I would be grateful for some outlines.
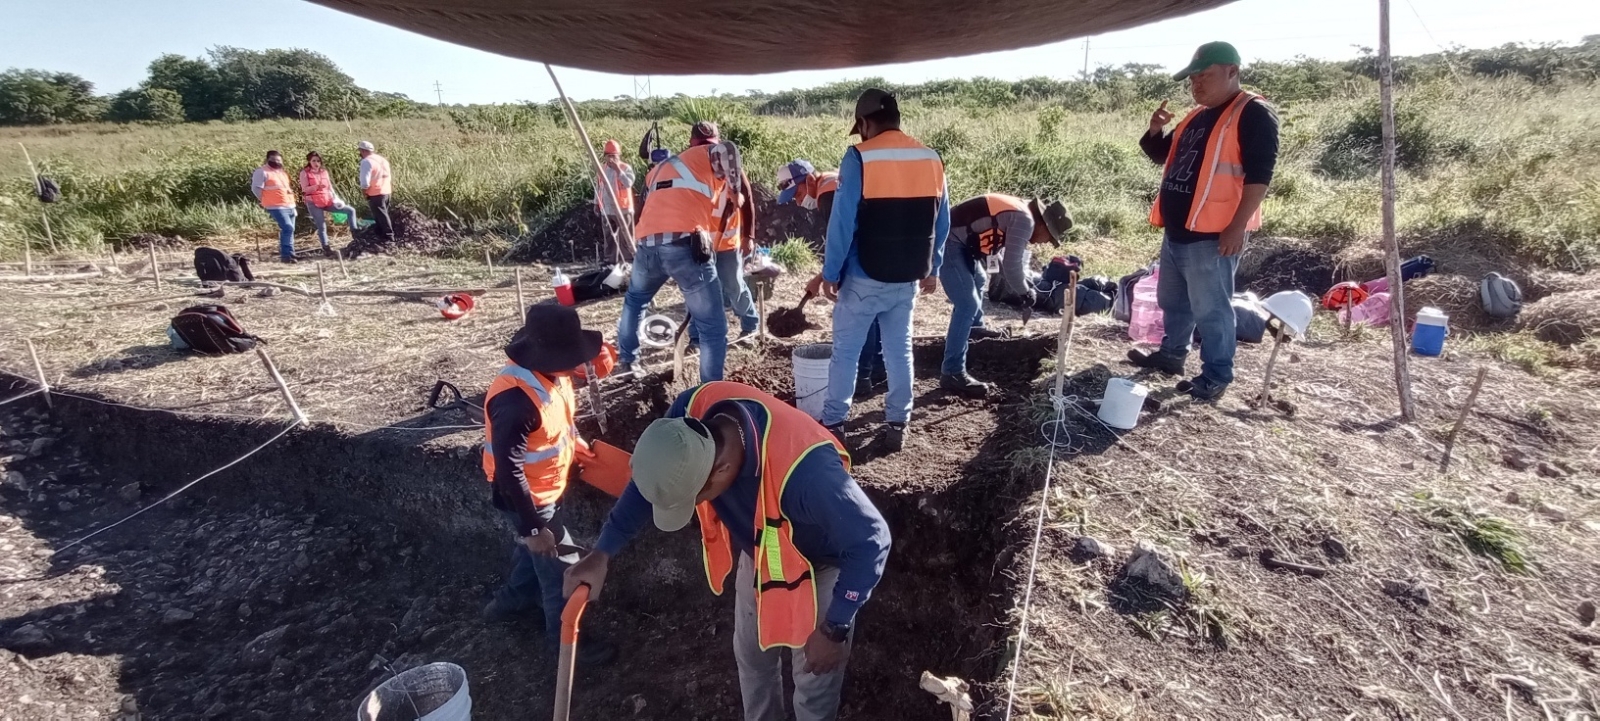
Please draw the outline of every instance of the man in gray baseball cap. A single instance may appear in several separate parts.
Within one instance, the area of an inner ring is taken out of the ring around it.
[[[663,531],[678,531],[699,515],[708,578],[715,593],[721,593],[729,573],[737,566],[733,644],[739,671],[745,719],[761,721],[788,719],[781,670],[783,646],[793,650],[794,719],[823,721],[836,718],[856,613],[879,581],[891,544],[888,526],[848,472],[848,455],[825,428],[801,411],[751,386],[718,380],[687,391],[639,437],[631,463],[632,479],[606,520],[594,550],[566,572],[565,592],[569,594],[581,584],[590,585],[592,598],[599,598],[611,558],[651,520]]]

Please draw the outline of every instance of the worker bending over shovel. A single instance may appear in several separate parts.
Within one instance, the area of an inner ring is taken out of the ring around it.
[[[574,380],[586,380],[586,364],[595,363],[599,376],[614,364],[614,354],[603,342],[601,332],[584,330],[574,309],[556,305],[535,305],[528,309],[524,324],[505,349],[509,360],[490,385],[484,400],[486,441],[482,453],[483,470],[493,487],[493,501],[514,527],[517,537],[510,576],[482,613],[489,622],[506,622],[540,610],[551,656],[558,650],[564,597],[562,593],[562,573],[578,561],[578,550],[566,526],[561,502],[573,464],[591,455],[575,424],[576,401]],[[586,634],[578,651],[579,664],[603,664],[615,657],[615,647]]]
[[[580,584],[589,584],[593,598],[600,598],[610,559],[652,518],[659,529],[677,532],[698,515],[708,581],[719,596],[736,564],[734,646],[746,721],[781,721],[788,718],[783,701],[782,648],[792,649],[794,719],[820,721],[836,718],[856,614],[880,579],[892,542],[885,521],[850,475],[848,454],[825,428],[801,411],[749,385],[718,380],[681,393],[664,418],[654,421],[639,438],[631,463],[632,477],[603,526],[595,549],[566,572],[565,592],[570,595]]]
[[[947,240],[939,277],[952,306],[940,381],[942,389],[981,399],[991,390],[990,385],[969,376],[966,363],[969,340],[999,337],[1001,333],[986,328],[983,323],[983,298],[988,275],[986,264],[988,258],[1002,253],[1001,279],[1008,294],[1022,296],[1030,308],[1034,301],[1034,291],[1026,276],[1029,266],[1031,244],[1049,242],[1060,245],[1062,237],[1072,227],[1072,218],[1060,201],[1045,204],[1037,199],[1029,201],[1003,194],[986,194],[965,201],[951,208],[950,236]]]

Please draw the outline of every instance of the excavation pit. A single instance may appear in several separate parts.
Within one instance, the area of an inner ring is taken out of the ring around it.
[[[334,425],[304,427],[173,501],[81,546],[53,554],[50,573],[82,576],[73,598],[0,624],[0,635],[10,639],[26,626],[41,635],[17,653],[36,659],[66,653],[94,658],[146,715],[169,719],[339,717],[352,712],[368,691],[401,670],[437,660],[460,664],[469,675],[476,719],[538,718],[551,707],[553,661],[536,625],[489,626],[477,618],[483,600],[501,580],[510,547],[477,464],[478,432],[457,430],[353,432]],[[1012,472],[1006,458],[1037,436],[1017,412],[1052,343],[1028,339],[976,341],[968,358],[973,375],[998,383],[997,397],[974,401],[937,390],[942,343],[916,344],[916,412],[905,452],[885,456],[876,438],[883,422],[882,389],[856,406],[848,427],[858,480],[888,521],[896,542],[882,583],[864,608],[844,695],[843,718],[933,718],[948,713],[917,685],[922,670],[990,682],[1002,662],[1012,593],[1005,530],[1035,480]],[[738,685],[731,650],[731,598],[708,593],[695,534],[646,531],[618,558],[603,596],[585,617],[585,632],[617,642],[623,654],[613,666],[578,672],[573,718],[723,719],[739,717]],[[83,530],[128,513],[273,437],[283,426],[143,412],[60,396],[48,421],[28,402],[5,408],[6,433],[55,423],[67,436],[37,462],[53,467],[50,497],[6,489],[6,501],[31,532],[58,550]],[[674,394],[661,374],[609,386],[610,432],[601,436],[629,449],[640,430],[666,409]],[[787,399],[793,393],[789,345],[773,344],[728,373]],[[568,504],[580,541],[591,544],[611,499],[576,483]]]

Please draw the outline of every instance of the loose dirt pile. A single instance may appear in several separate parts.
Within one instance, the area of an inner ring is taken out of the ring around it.
[[[1290,238],[1264,238],[1252,241],[1240,261],[1235,284],[1239,291],[1252,290],[1262,297],[1284,290],[1300,290],[1315,296],[1320,296],[1335,283],[1335,263],[1328,251],[1308,241]]]
[[[1542,340],[1563,345],[1574,345],[1593,338],[1600,338],[1600,290],[1580,290],[1554,294],[1526,306],[1521,313],[1521,327],[1532,331]]]
[[[390,218],[394,236],[392,240],[386,241],[379,236],[375,225],[356,232],[343,252],[347,259],[354,259],[363,254],[381,254],[401,252],[409,252],[421,254],[441,254],[466,240],[466,235],[448,223],[430,218],[411,205],[397,205],[390,208]]]
[[[1516,318],[1498,318],[1490,315],[1483,309],[1479,282],[1460,275],[1450,274],[1435,274],[1407,281],[1404,285],[1404,300],[1410,316],[1414,316],[1416,311],[1425,307],[1433,307],[1444,311],[1449,317],[1451,327],[1458,330],[1477,332],[1512,329],[1516,324]]]

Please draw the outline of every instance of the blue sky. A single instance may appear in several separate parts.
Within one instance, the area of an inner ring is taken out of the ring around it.
[[[328,55],[365,88],[403,93],[417,100],[435,101],[434,82],[441,84],[444,102],[507,102],[550,99],[555,93],[541,66],[426,38],[299,0],[0,0],[0,16],[6,23],[5,41],[0,44],[0,68],[30,67],[78,73],[106,92],[121,90],[142,80],[148,63],[163,52],[199,56],[209,47],[224,45],[250,48],[305,47]],[[1357,46],[1376,46],[1377,0],[1240,0],[1223,8],[1089,39],[1089,66],[1144,62],[1179,68],[1199,42],[1225,38],[1238,46],[1246,61],[1287,59],[1299,55],[1337,59],[1355,56]],[[1419,54],[1454,45],[1484,47],[1509,42],[1576,42],[1586,34],[1600,34],[1600,0],[1393,0],[1393,31],[1396,54]],[[1084,43],[1079,39],[1029,49],[889,66],[744,76],[654,76],[648,80],[654,95],[783,90],[852,78],[882,76],[900,82],[981,75],[1010,79],[1032,76],[1074,77],[1084,66]],[[559,72],[568,92],[578,99],[634,94],[635,77],[568,69]]]

